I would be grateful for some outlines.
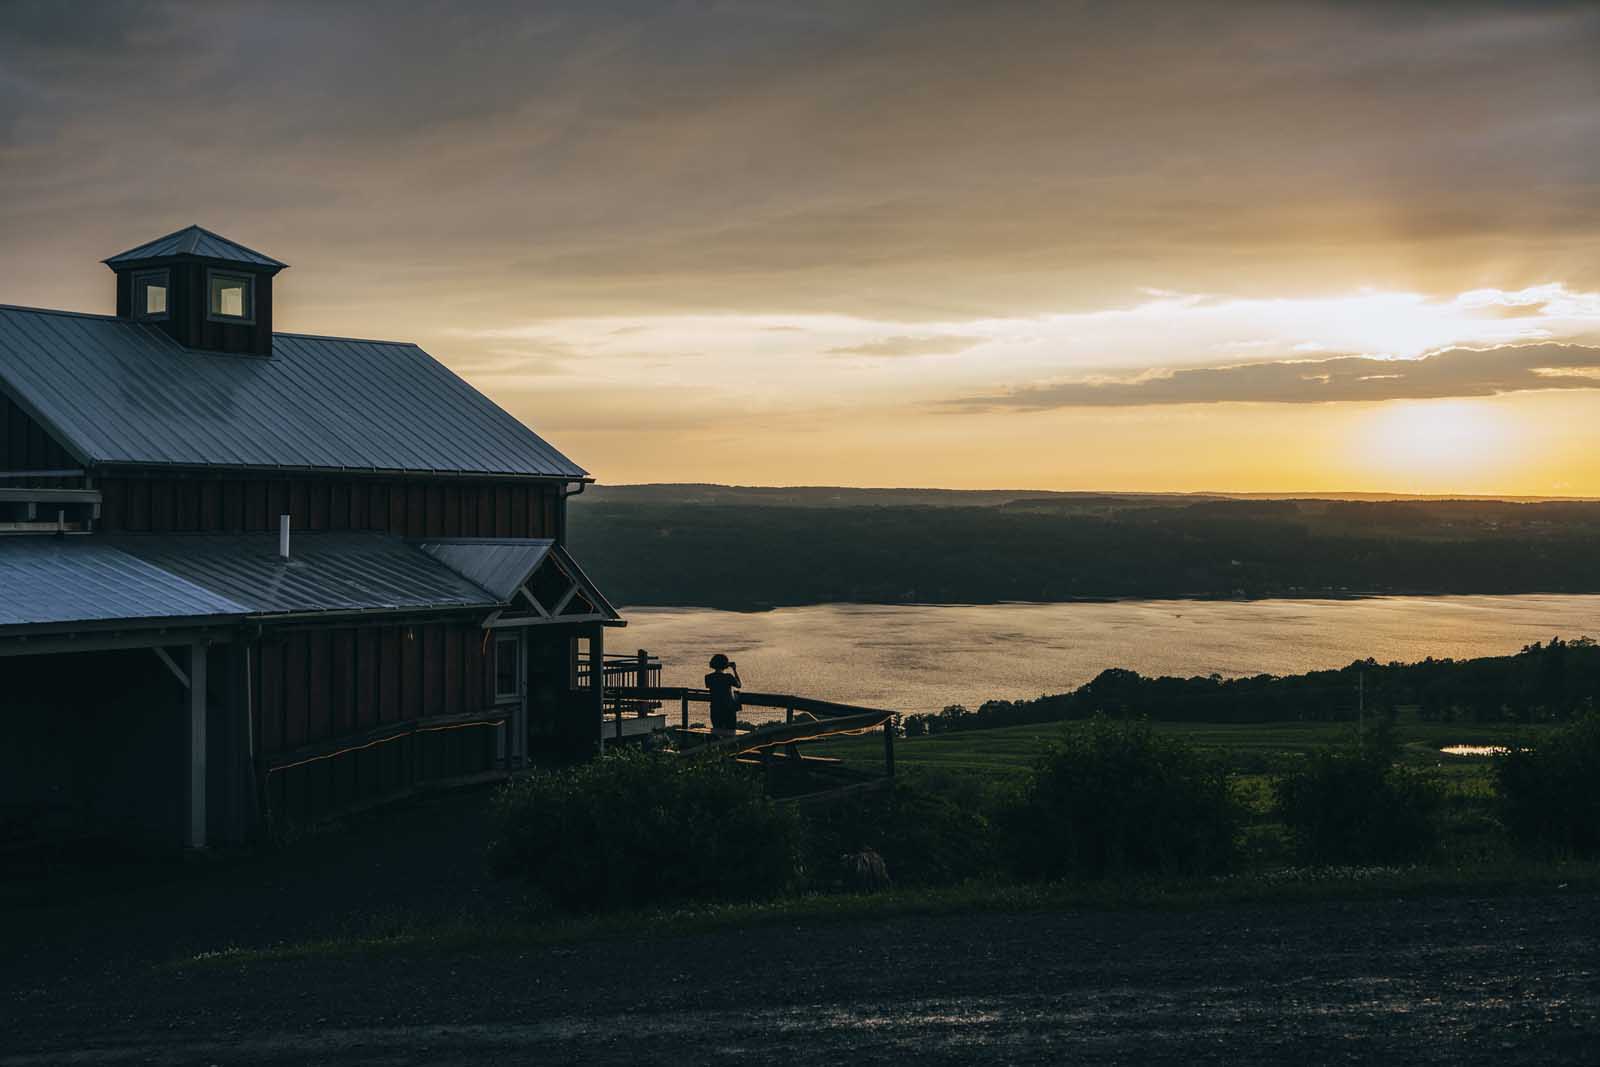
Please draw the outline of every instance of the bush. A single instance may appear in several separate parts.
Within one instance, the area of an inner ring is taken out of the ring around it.
[[[1274,787],[1279,809],[1301,861],[1322,864],[1355,864],[1403,861],[1421,858],[1433,849],[1439,837],[1437,816],[1443,800],[1443,788],[1431,775],[1395,764],[1395,748],[1385,733],[1340,749],[1327,748],[1312,754],[1304,766],[1280,778]]]
[[[1098,716],[1073,729],[1041,756],[1018,797],[1001,811],[1000,821],[1014,869],[1023,877],[1093,877],[1130,873],[1195,874],[1225,870],[1234,859],[1241,816],[1224,771],[1182,740],[1156,734],[1147,723],[1112,722]]]
[[[808,812],[805,819],[806,870],[818,888],[851,887],[858,880],[852,876],[853,857],[871,850],[883,858],[891,884],[914,886],[941,885],[995,873],[996,859],[987,806],[970,796],[952,795],[952,784],[919,775],[898,777],[888,794],[866,794]]]
[[[490,850],[491,865],[497,876],[525,878],[558,906],[574,911],[643,906],[693,899],[750,899],[779,893],[795,882],[799,872],[799,824],[796,815],[764,798],[759,779],[730,760],[695,760],[673,755],[622,751],[566,771],[541,773],[507,784],[495,799],[496,832]]]
[[[1600,853],[1600,716],[1591,715],[1569,726],[1545,734],[1536,748],[1517,746],[1494,759],[1501,819],[1515,846],[1524,851],[1562,857],[1592,856]]]

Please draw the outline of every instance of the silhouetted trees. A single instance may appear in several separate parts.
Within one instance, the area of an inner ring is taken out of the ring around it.
[[[957,704],[935,714],[905,716],[906,736],[1088,718],[1097,715],[1197,722],[1352,721],[1364,712],[1370,719],[1392,718],[1400,708],[1410,708],[1422,721],[1542,723],[1573,720],[1594,710],[1600,699],[1600,647],[1588,637],[1531,644],[1515,655],[1467,660],[1431,659],[1409,664],[1359,660],[1343,668],[1289,676],[1149,678],[1119,667],[1107,670],[1073,692],[1019,701],[988,701],[974,711]]]
[[[1011,600],[1045,602],[1083,598],[1254,597],[1367,592],[1491,593],[1600,592],[1600,505],[1583,503],[1230,501],[1151,505],[1098,501],[1025,501],[990,507],[862,506],[831,507],[644,501],[590,503],[578,497],[570,510],[570,539],[592,577],[620,604],[748,608],[831,602],[991,603]]]

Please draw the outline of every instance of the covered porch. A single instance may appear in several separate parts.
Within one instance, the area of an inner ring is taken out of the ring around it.
[[[490,551],[516,562],[517,586],[502,597],[461,573],[485,557],[470,545],[421,544],[378,534],[305,534],[286,556],[267,534],[0,537],[0,690],[8,694],[0,713],[0,833],[9,838],[106,837],[145,847],[198,847],[247,839],[268,824],[304,821],[446,783],[502,777],[543,754],[578,759],[594,751],[600,734],[600,690],[579,684],[578,657],[603,650],[603,629],[621,621],[565,552],[548,540],[500,543]]]

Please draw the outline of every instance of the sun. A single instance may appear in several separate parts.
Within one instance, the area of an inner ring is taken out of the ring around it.
[[[1394,401],[1377,405],[1366,419],[1357,421],[1357,460],[1375,475],[1375,481],[1390,483],[1394,488],[1431,492],[1467,491],[1517,459],[1519,441],[1513,421],[1492,402],[1476,400]]]

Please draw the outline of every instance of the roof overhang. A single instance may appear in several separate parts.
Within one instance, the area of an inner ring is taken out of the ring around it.
[[[420,549],[499,599],[503,606],[483,623],[488,628],[594,623],[623,626],[624,620],[562,544],[548,539],[450,538],[417,542]]]
[[[546,539],[458,539],[412,542],[381,533],[306,533],[295,536],[290,559],[281,559],[273,535],[157,534],[110,536],[15,536],[0,540],[0,656],[174,645],[196,640],[230,640],[235,632],[341,625],[403,624],[455,617],[491,628],[543,625],[625,625],[619,614],[563,547]]]

